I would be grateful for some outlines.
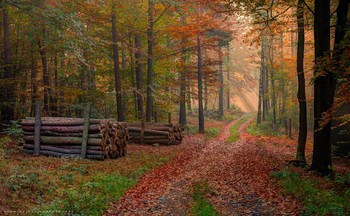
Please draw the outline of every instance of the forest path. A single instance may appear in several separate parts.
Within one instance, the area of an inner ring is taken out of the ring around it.
[[[230,127],[246,115],[224,126],[216,139],[207,141],[203,136],[198,135],[187,137],[182,145],[184,149],[182,153],[168,163],[148,173],[142,177],[135,187],[131,189],[108,211],[108,215],[189,215],[194,202],[192,197],[194,184],[205,181],[211,191],[204,196],[211,203],[220,215],[295,215],[297,211],[297,203],[289,198],[283,198],[271,178],[270,173],[277,169],[281,163],[279,158],[262,146],[256,145],[246,131],[249,121],[245,123],[239,128],[240,140],[229,144],[225,142],[230,137]]]

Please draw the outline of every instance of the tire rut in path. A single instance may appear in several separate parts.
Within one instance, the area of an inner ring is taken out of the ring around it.
[[[213,192],[206,197],[221,215],[291,215],[294,210],[286,211],[284,206],[290,205],[293,201],[289,199],[284,199],[269,183],[269,174],[274,168],[275,158],[263,149],[261,149],[252,143],[248,143],[243,140],[230,144],[225,143],[230,135],[230,127],[246,116],[245,115],[240,118],[224,126],[216,139],[209,141],[205,140],[203,136],[196,136],[188,138],[183,144],[184,148],[183,153],[165,165],[154,170],[142,177],[135,187],[131,189],[108,211],[108,215],[186,215],[190,213],[191,206],[193,205],[192,194],[193,184],[200,179],[206,179]],[[245,130],[248,124],[244,123],[239,131]]]

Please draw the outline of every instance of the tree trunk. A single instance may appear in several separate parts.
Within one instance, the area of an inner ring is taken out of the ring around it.
[[[137,93],[135,89],[136,89],[135,79],[134,72],[135,74],[134,67],[134,54],[133,54],[134,52],[136,57],[136,52],[134,51],[135,47],[136,46],[133,46],[134,43],[132,34],[130,28],[128,32],[129,42],[129,52],[130,64],[130,68],[131,82],[133,90],[134,108],[135,117],[137,117],[138,113],[137,112]]]
[[[305,147],[307,136],[307,108],[305,90],[304,64],[304,39],[305,41],[304,32],[304,4],[303,0],[298,0],[297,18],[298,32],[297,60],[297,66],[298,86],[298,90],[299,112],[299,124],[298,145],[297,150],[296,159],[306,165],[305,154]]]
[[[219,117],[222,118],[224,114],[224,103],[223,105],[224,99],[224,93],[223,72],[223,64],[222,53],[222,49],[220,45],[219,47],[219,82],[220,80],[219,87]]]
[[[35,45],[31,44],[31,80],[31,116],[34,116],[35,114],[35,102],[38,95],[37,94],[37,62],[35,59],[34,50],[34,46]]]
[[[112,7],[112,27],[113,47],[113,55],[114,67],[115,81],[116,101],[117,105],[118,121],[122,122],[123,120],[124,122],[123,107],[122,101],[121,84],[121,80],[119,62],[118,43],[118,37],[116,23],[116,4],[114,0]]]
[[[45,111],[47,115],[49,111],[49,79],[48,68],[47,59],[46,44],[45,46],[44,40],[46,32],[45,27],[43,29],[43,37],[42,39],[38,39],[38,44],[40,51],[41,58],[43,71],[43,75],[44,93],[44,111]]]
[[[346,70],[346,60],[345,60],[347,53],[344,57],[344,51],[346,50],[346,46],[350,43],[343,42],[346,34],[347,29],[347,18],[349,7],[350,0],[340,0],[337,9],[337,21],[335,33],[334,46],[333,58],[335,63],[335,67],[338,72],[339,76],[343,79],[349,80],[350,76],[345,74]],[[345,148],[341,146],[346,146],[346,142],[350,140],[350,122],[340,127],[337,127],[332,130],[332,145],[336,146],[337,151],[336,152],[337,155],[347,155],[350,153],[349,148]],[[334,116],[337,118],[350,114],[350,103],[346,103],[336,108]],[[347,85],[347,83],[337,82],[335,94],[339,94],[339,89],[344,88],[344,85]],[[333,126],[337,126],[343,122],[337,121],[339,120],[334,120],[332,123]]]
[[[207,114],[208,110],[208,96],[209,98],[208,89],[208,85],[206,80],[204,78],[204,112],[206,117],[208,113]]]
[[[323,58],[329,58],[330,44],[330,1],[320,0],[315,0],[314,34],[315,42],[315,63],[314,76],[318,77],[314,81],[314,141],[313,156],[311,168],[312,169],[317,171],[324,175],[332,173],[331,150],[331,144],[330,140],[331,136],[331,124],[330,122],[323,127],[320,126],[320,122],[323,113],[327,111],[332,106],[334,93],[334,79],[332,74],[327,71],[321,71],[323,69],[321,65],[326,60]],[[317,76],[320,72],[324,73],[324,76]]]
[[[180,91],[179,118],[179,124],[184,125],[188,124],[187,123],[186,114],[186,76],[185,71],[186,57],[186,53],[184,45],[185,41],[185,37],[183,34],[183,37],[181,41],[181,61],[182,65],[180,75]],[[184,25],[185,21],[185,19],[183,15],[181,15],[180,20],[181,24]]]
[[[58,82],[58,55],[59,54],[55,53],[54,62],[54,78],[53,87],[52,85],[53,91],[51,97],[52,97],[52,101],[51,106],[52,116],[58,116]]]
[[[271,69],[270,70],[271,84],[272,96],[271,94],[272,99],[272,103],[273,119],[273,123],[275,126],[277,122],[276,117],[276,101],[275,86],[274,69],[274,46],[273,48],[274,43],[273,36],[271,36],[270,49],[270,53],[269,51],[270,57],[269,55],[270,61],[270,65]]]
[[[198,109],[199,127],[199,133],[204,133],[204,124],[203,105],[202,86],[203,75],[202,72],[202,56],[201,37],[199,32],[197,35],[197,45],[198,63]]]
[[[266,119],[266,117],[269,113],[269,94],[268,96],[269,90],[269,77],[268,75],[269,73],[267,65],[265,63],[264,70],[264,78],[263,87],[264,91],[263,110],[263,121],[267,120]],[[267,64],[267,55],[266,51],[267,47],[267,42],[265,38],[265,50],[264,57]]]
[[[186,84],[187,86],[186,91],[186,95],[187,99],[186,100],[187,105],[187,109],[191,114],[192,112],[192,104],[191,89],[191,84],[192,84],[190,79],[188,78],[186,78]]]
[[[6,5],[3,5],[3,21],[4,41],[4,46],[5,68],[4,66],[5,72],[5,79],[8,79],[13,78],[12,64],[11,55],[10,33],[10,25],[8,12],[7,7]],[[4,119],[6,120],[10,120],[14,119],[14,86],[13,84],[6,86],[6,101],[7,103],[4,112]]]
[[[230,62],[230,47],[228,44],[227,49],[227,87],[226,85],[227,89],[227,110],[230,110],[231,106],[230,101],[230,71],[231,67]]]
[[[153,98],[153,93],[152,95],[153,87],[153,44],[154,40],[153,35],[153,4],[152,0],[148,0],[148,24],[149,26],[147,31],[148,41],[148,58],[147,83],[147,90],[146,95],[147,93],[146,104],[146,122],[151,122],[152,118]]]
[[[138,117],[140,119],[142,118],[143,108],[143,99],[142,80],[142,73],[141,54],[141,38],[139,33],[136,33],[135,38],[135,52],[136,70],[136,85],[137,91],[136,89],[137,99]]]
[[[259,87],[259,91],[258,106],[257,123],[258,124],[260,124],[262,121],[262,119],[265,120],[265,118],[262,118],[262,114],[264,114],[264,109],[262,108],[264,97],[263,85],[264,81],[264,69],[265,65],[264,60],[265,60],[264,53],[265,51],[264,36],[262,36],[261,51],[261,61],[260,70]]]

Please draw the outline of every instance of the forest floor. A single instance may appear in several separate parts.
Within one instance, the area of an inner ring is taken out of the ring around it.
[[[217,137],[212,140],[207,140],[204,136],[194,135],[187,137],[182,145],[183,151],[168,163],[148,173],[141,178],[135,187],[131,189],[116,203],[108,211],[108,215],[180,215],[197,214],[196,211],[202,211],[206,208],[207,212],[201,215],[213,215],[217,213],[221,215],[297,215],[299,210],[297,201],[288,196],[283,197],[275,179],[271,176],[272,172],[279,170],[286,166],[288,155],[293,155],[294,151],[286,151],[285,147],[280,149],[270,141],[272,148],[263,144],[254,137],[247,133],[247,127],[252,120],[246,122],[239,127],[240,139],[232,143],[225,142],[230,136],[230,128],[246,116],[242,117],[224,126]]]
[[[246,114],[238,118],[237,115],[230,115],[229,120],[219,121],[211,120],[206,122],[206,135],[196,134],[195,117],[189,119],[190,126],[182,144],[171,146],[143,145],[129,144],[128,155],[117,160],[95,161],[70,158],[36,157],[23,154],[17,143],[6,137],[0,137],[0,215],[102,215],[106,213],[110,215],[301,215],[350,215],[350,163],[348,159],[332,158],[336,176],[333,180],[319,177],[306,169],[293,167],[289,162],[294,159],[297,141],[296,132],[291,139],[277,133],[275,129],[268,128],[270,134],[266,135],[253,122],[252,115]],[[312,148],[311,142],[308,142],[306,151],[308,164],[310,164]]]

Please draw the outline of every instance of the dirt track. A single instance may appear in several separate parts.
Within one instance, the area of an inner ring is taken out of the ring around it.
[[[280,159],[263,147],[252,143],[252,139],[248,139],[245,133],[248,122],[240,127],[241,139],[235,143],[227,144],[226,141],[229,136],[229,128],[239,120],[235,120],[223,127],[218,137],[211,141],[206,140],[202,135],[188,136],[183,144],[183,153],[165,165],[148,173],[140,180],[136,186],[128,191],[121,200],[111,206],[108,215],[189,215],[193,204],[192,193],[193,184],[200,179],[206,179],[212,191],[206,198],[221,215],[296,215],[298,210],[296,201],[281,196],[277,188],[271,180],[270,173],[278,168]]]

